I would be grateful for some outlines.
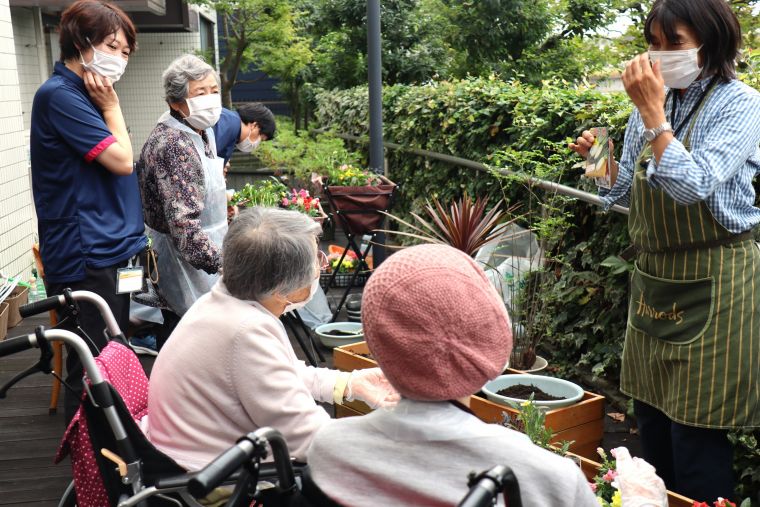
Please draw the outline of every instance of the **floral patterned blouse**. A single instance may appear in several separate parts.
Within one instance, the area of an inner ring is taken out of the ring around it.
[[[220,248],[212,242],[202,228],[200,222],[200,215],[204,207],[205,186],[203,165],[191,138],[186,133],[159,123],[153,130],[143,147],[137,167],[143,205],[145,223],[152,229],[169,235],[185,261],[195,268],[211,273],[217,273],[221,266]],[[206,155],[214,157],[204,133],[202,133]]]

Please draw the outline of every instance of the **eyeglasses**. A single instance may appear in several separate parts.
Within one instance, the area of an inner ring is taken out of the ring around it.
[[[329,261],[327,256],[323,251],[319,250],[317,252],[317,263],[318,265],[320,270],[322,270],[326,269],[329,265]]]

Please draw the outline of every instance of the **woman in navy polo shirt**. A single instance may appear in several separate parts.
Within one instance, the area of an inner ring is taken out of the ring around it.
[[[37,213],[41,255],[45,268],[49,294],[59,294],[65,288],[94,291],[107,301],[122,328],[127,328],[129,313],[129,293],[117,294],[117,269],[126,267],[131,258],[145,248],[146,243],[138,185],[133,169],[132,147],[117,95],[112,85],[122,76],[131,53],[136,47],[135,27],[125,13],[114,4],[96,0],[79,0],[63,12],[60,25],[61,60],[55,64],[53,76],[44,83],[35,94],[32,111],[30,147],[34,201]],[[82,303],[80,322],[95,353],[105,344],[103,321],[94,307]],[[81,389],[82,368],[75,354],[69,354],[67,361],[67,382]],[[78,405],[78,399],[66,390],[66,420],[72,416]]]

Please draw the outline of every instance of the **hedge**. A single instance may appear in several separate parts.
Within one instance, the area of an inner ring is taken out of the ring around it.
[[[416,86],[398,85],[384,88],[383,109],[386,141],[456,156],[530,174],[595,193],[595,185],[579,178],[580,170],[573,167],[580,159],[567,149],[567,142],[584,129],[594,126],[608,126],[619,157],[626,124],[632,107],[625,94],[600,92],[591,87],[575,85],[563,81],[546,82],[539,88],[489,77]],[[625,216],[573,200],[568,206],[573,218],[562,239],[564,262],[557,283],[551,286],[547,295],[546,336],[542,344],[556,365],[569,374],[602,376],[615,383],[618,379],[627,314],[628,277],[625,269],[612,270],[601,263],[609,257],[618,255],[629,246]],[[509,203],[524,202],[529,194],[525,186],[484,173],[398,151],[388,150],[390,178],[402,185],[403,194],[396,211],[403,213],[417,209],[425,198],[438,197],[445,201],[457,198],[466,192],[472,195],[489,195],[493,201],[504,196]],[[339,132],[362,136],[368,132],[368,89],[361,87],[338,92],[332,91],[317,94],[317,124]],[[760,81],[755,74],[753,85],[760,88]]]
[[[583,129],[595,125],[609,125],[614,141],[620,146],[630,109],[627,100],[619,94],[604,94],[588,87],[578,87],[561,82],[547,83],[540,89],[492,78],[476,78],[455,82],[435,83],[423,86],[395,86],[384,89],[385,140],[408,146],[439,152],[525,172],[573,186],[592,187],[579,179],[579,171],[572,166],[580,160],[566,149],[567,140]],[[566,231],[564,239],[566,263],[549,299],[553,302],[544,310],[550,317],[543,347],[549,349],[554,364],[582,372],[617,377],[626,319],[627,277],[623,274],[613,275],[599,264],[608,256],[619,254],[627,245],[626,217],[613,213],[603,213],[599,208],[581,203],[572,203],[573,227]],[[504,196],[510,203],[524,201],[527,193],[523,185],[502,181],[495,176],[400,152],[388,151],[390,178],[402,184],[403,194],[398,211],[405,212],[419,207],[420,201],[433,195],[447,201],[466,192],[472,195],[489,195],[493,201]],[[364,135],[367,130],[367,90],[362,88],[318,94],[317,121],[346,134]]]

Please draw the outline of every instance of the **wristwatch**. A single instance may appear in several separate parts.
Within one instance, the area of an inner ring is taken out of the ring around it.
[[[651,142],[655,140],[658,136],[665,132],[673,132],[673,128],[669,122],[666,121],[659,126],[653,129],[645,129],[643,133],[643,137],[647,142]]]

